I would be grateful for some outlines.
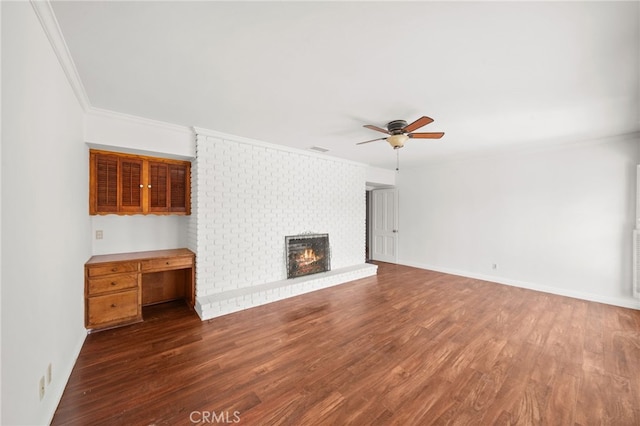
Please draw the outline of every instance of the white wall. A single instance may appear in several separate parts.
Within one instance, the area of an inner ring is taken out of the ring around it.
[[[85,117],[85,141],[92,145],[111,150],[164,156],[179,159],[191,159],[195,157],[195,134],[190,128],[124,114],[115,112],[91,108]]]
[[[167,216],[157,215],[134,215],[130,216],[106,215],[91,216],[92,255],[127,252],[131,252],[166,249],[187,247],[187,227],[188,217],[172,215]],[[102,231],[103,239],[97,240],[95,236],[98,230]]]
[[[640,306],[632,296],[632,230],[634,226],[636,164],[640,161],[637,135],[537,150],[523,151],[402,170],[399,174],[400,220],[399,263],[438,270],[624,306]]]
[[[91,148],[187,160],[195,158],[195,134],[190,128],[92,108],[85,116],[85,140]],[[174,215],[167,216],[145,215],[121,216],[115,215],[91,216],[91,228],[92,254],[96,255],[101,254],[166,249],[185,247],[187,243],[187,217]],[[103,239],[99,240],[95,238],[97,229],[102,231]]]
[[[88,151],[83,141],[83,111],[30,4],[23,2],[2,2],[2,237],[2,424],[13,425],[23,424],[36,425],[49,423],[86,335],[83,323],[83,264],[90,256],[88,204]],[[39,379],[44,376],[48,363],[52,363],[52,383],[47,385],[43,401],[38,400]]]
[[[0,384],[3,382],[2,377],[2,353],[1,349],[2,335],[2,317],[1,313],[2,301],[2,251],[2,244],[0,243]],[[2,174],[0,171],[0,242],[2,242]],[[0,385],[0,424],[2,420],[2,386]],[[0,164],[2,164],[2,136],[0,133]],[[0,66],[0,99],[2,99],[2,85],[1,81],[2,77],[2,71]],[[2,7],[0,4],[0,32],[2,25]],[[0,101],[0,129],[1,127],[2,119],[1,113],[2,109]],[[2,49],[0,45],[0,52]],[[0,42],[1,40],[1,34],[0,36]],[[1,58],[0,63],[1,65]]]
[[[366,181],[367,189],[371,189],[383,187],[391,187],[395,186],[396,182],[396,171],[392,170],[384,169],[376,167],[368,166],[366,169]]]

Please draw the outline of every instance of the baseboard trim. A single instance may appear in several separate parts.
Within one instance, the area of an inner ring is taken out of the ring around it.
[[[568,297],[595,302],[621,307],[640,310],[640,300],[631,297],[627,298],[619,297],[606,296],[585,292],[565,289],[546,285],[496,276],[476,273],[450,268],[444,268],[432,265],[414,262],[398,262],[398,264],[433,271],[491,282],[499,284],[522,288]]]
[[[63,370],[54,374],[55,375],[65,379],[60,379],[58,378],[54,379],[59,385],[50,390],[47,388],[47,392],[55,392],[50,397],[55,400],[55,404],[53,404],[53,409],[49,415],[49,420],[47,424],[51,424],[58,406],[61,400],[69,380],[80,354],[88,333],[83,329],[84,333],[81,334],[81,337],[77,343],[72,353],[72,362],[68,363]]]

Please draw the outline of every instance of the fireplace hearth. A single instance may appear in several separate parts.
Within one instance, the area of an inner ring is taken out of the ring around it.
[[[287,268],[287,278],[294,278],[307,275],[330,271],[330,253],[329,238],[328,234],[300,234],[302,235],[288,236],[285,237]]]

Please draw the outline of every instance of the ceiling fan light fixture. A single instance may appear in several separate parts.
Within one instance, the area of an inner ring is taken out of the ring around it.
[[[387,137],[388,144],[389,143],[394,149],[398,149],[403,147],[405,142],[410,138],[407,135],[403,134],[397,134]]]

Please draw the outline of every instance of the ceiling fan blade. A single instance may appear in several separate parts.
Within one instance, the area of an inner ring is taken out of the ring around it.
[[[432,132],[428,133],[413,133],[408,134],[406,135],[410,138],[425,139],[441,139],[444,134],[444,132]]]
[[[364,125],[363,127],[373,130],[388,134],[390,133],[385,129],[383,129],[379,127],[372,125]]]
[[[376,139],[370,140],[358,143],[355,145],[359,145],[368,143],[381,140],[385,140],[388,138],[378,138]]]
[[[406,126],[403,130],[405,133],[409,133],[434,121],[431,117],[423,116],[412,123]]]

